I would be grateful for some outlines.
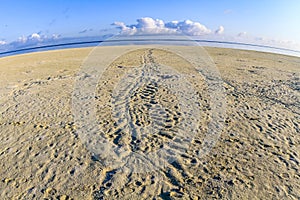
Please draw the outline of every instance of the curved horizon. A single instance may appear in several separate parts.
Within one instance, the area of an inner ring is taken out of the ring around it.
[[[132,40],[128,39],[121,39],[119,40],[96,40],[76,42],[70,42],[55,44],[36,46],[6,51],[0,52],[0,57],[4,57],[8,56],[17,55],[36,52],[51,50],[55,50],[72,48],[75,46],[75,48],[86,47],[94,47],[98,46],[92,44],[99,44],[109,42],[128,42],[132,41],[139,42],[151,42],[155,41],[160,42],[192,42],[203,43],[233,45],[252,47],[264,48],[272,50],[275,50],[286,51],[287,55],[297,56],[300,57],[300,51],[286,48],[264,45],[249,43],[237,42],[227,41],[213,40],[197,39],[193,40],[177,39],[136,39]],[[266,51],[254,49],[257,51],[265,52]],[[292,54],[288,54],[288,52],[291,53],[296,53],[296,55]],[[233,48],[235,47],[222,47],[225,48]],[[271,50],[271,53],[279,53],[277,52],[272,52]],[[278,54],[285,54],[282,52]],[[254,50],[252,49],[245,49],[248,50]],[[55,48],[53,49],[47,49],[49,48]],[[81,46],[76,46],[77,45],[83,45]]]

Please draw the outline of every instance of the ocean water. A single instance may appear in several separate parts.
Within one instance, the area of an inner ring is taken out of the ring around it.
[[[90,40],[85,39],[81,40],[76,39],[67,40],[62,43],[56,42],[56,43],[31,46],[22,47],[16,48],[0,49],[0,58],[3,57],[21,54],[36,52],[62,49],[87,47],[106,46],[141,45],[154,44],[163,45],[196,46],[194,45],[213,47],[230,48],[248,50],[252,50],[256,51],[274,53],[293,56],[300,57],[300,51],[296,50],[277,47],[256,44],[233,42],[224,41],[206,40],[194,40],[183,38],[153,38],[144,37],[142,38],[117,38],[108,40],[96,38],[90,38]]]

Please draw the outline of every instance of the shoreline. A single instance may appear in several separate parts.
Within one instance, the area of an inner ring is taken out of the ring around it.
[[[271,53],[291,56],[300,57],[300,51],[286,48],[255,44],[247,43],[235,42],[225,41],[203,40],[191,40],[190,42],[198,43],[202,47],[206,48],[207,47],[211,47],[224,48],[242,50],[249,50],[266,53]],[[0,52],[0,58],[9,56],[20,55],[30,53],[41,52],[53,50],[75,49],[76,48],[95,48],[103,44],[108,43],[112,44],[116,42],[129,42],[132,40],[94,40],[96,41],[75,42],[56,44],[47,45],[39,46],[27,47],[19,49],[11,50]],[[133,40],[136,42],[146,42],[139,45],[151,45],[152,43],[147,44],[147,40]],[[189,40],[174,40],[170,39],[169,43],[173,41],[176,42],[189,42]],[[169,42],[165,39],[162,39],[162,42]],[[99,45],[93,45],[97,43]],[[187,46],[186,44],[181,46]],[[161,44],[156,44],[159,45]]]

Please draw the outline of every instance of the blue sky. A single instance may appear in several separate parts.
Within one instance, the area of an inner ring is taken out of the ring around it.
[[[16,40],[22,36],[27,37],[34,33],[50,36],[54,34],[64,37],[72,37],[103,34],[104,29],[111,29],[116,27],[110,25],[115,22],[123,22],[126,26],[138,24],[136,20],[145,17],[162,20],[166,23],[174,20],[183,21],[188,19],[194,22],[198,22],[213,32],[221,26],[224,27],[224,34],[234,37],[241,33],[245,33],[254,37],[261,37],[285,41],[289,40],[300,43],[300,0],[245,0],[235,1],[231,0],[227,1],[217,0],[213,1],[189,0],[154,0],[150,1],[134,0],[129,1],[122,0],[100,1],[91,0],[87,1],[71,0],[30,0],[26,1],[20,0],[0,0],[0,40],[4,41],[8,43]]]

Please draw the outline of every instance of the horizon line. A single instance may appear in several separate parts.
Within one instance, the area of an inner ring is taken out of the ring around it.
[[[209,43],[224,44],[237,45],[241,45],[248,46],[265,48],[279,50],[297,53],[300,53],[300,50],[295,50],[286,48],[270,46],[268,45],[262,45],[249,43],[235,42],[228,41],[210,40],[196,40],[176,39],[126,39],[122,39],[120,40],[95,40],[89,41],[75,42],[63,43],[46,45],[30,47],[17,49],[16,50],[12,50],[0,52],[0,55],[5,55],[3,56],[4,58],[6,54],[12,54],[22,52],[26,53],[26,51],[32,51],[41,49],[42,50],[48,48],[69,46],[91,44],[97,43],[102,44],[100,43],[115,42],[129,42],[134,41],[138,42],[157,41],[164,42],[162,41],[170,42],[174,41],[175,42],[190,42]]]

